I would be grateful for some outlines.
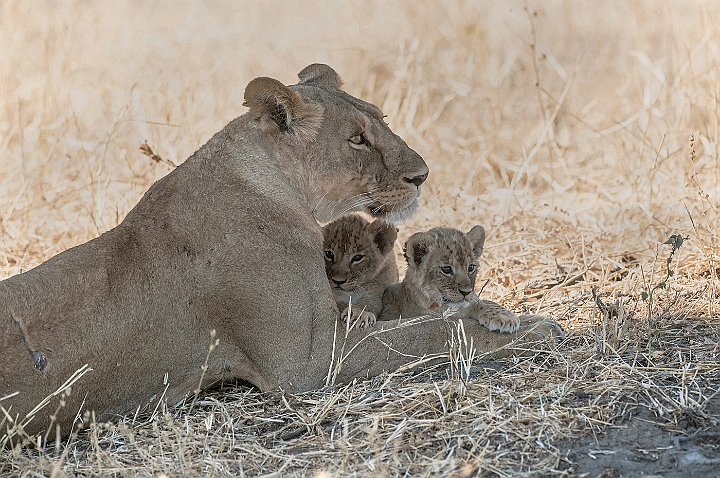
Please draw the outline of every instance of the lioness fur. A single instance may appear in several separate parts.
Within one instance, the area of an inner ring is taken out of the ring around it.
[[[323,228],[325,264],[329,284],[341,313],[341,320],[350,322],[351,326],[362,328],[373,326],[382,309],[382,297],[387,287],[398,282],[398,274],[393,249],[397,234],[395,227],[381,220],[376,220],[371,223],[358,215],[352,214],[337,219]]]
[[[445,321],[425,320],[415,326],[393,326],[337,332],[338,310],[325,274],[322,230],[316,220],[328,222],[350,210],[362,210],[391,222],[412,213],[428,170],[424,160],[385,124],[381,110],[342,91],[340,77],[328,66],[315,64],[299,72],[300,83],[289,87],[271,78],[254,78],[244,90],[249,112],[232,121],[175,170],[154,184],[118,226],[86,243],[63,252],[35,268],[0,282],[0,395],[5,425],[22,425],[30,436],[49,429],[67,436],[77,416],[92,410],[101,421],[136,412],[164,397],[172,405],[193,391],[221,380],[243,379],[266,391],[281,389],[291,392],[316,389],[334,381],[340,383],[393,370],[424,356],[440,359],[447,353]],[[464,326],[478,351],[492,351],[508,345],[517,335],[492,333],[478,324]],[[91,370],[77,380],[60,407],[60,389],[73,374],[87,364]],[[521,329],[530,338],[550,323],[539,319]],[[46,404],[30,416],[32,409],[47,397]],[[214,340],[220,341],[208,356],[209,344]]]
[[[383,297],[382,320],[442,313],[446,309],[454,309],[453,318],[475,319],[490,330],[507,333],[518,331],[521,322],[514,313],[494,302],[479,299],[474,289],[478,267],[477,261],[482,253],[486,235],[483,226],[476,225],[466,234],[454,228],[436,228],[412,235],[406,243],[405,252],[408,268],[403,282],[387,289]]]

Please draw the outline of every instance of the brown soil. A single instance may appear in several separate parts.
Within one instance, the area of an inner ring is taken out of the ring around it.
[[[579,476],[600,477],[619,477],[630,478],[644,476],[661,476],[665,478],[706,477],[720,477],[720,397],[716,396],[707,403],[703,413],[690,412],[680,418],[676,427],[665,424],[646,408],[641,406],[628,412],[626,419],[599,434],[589,434],[579,439],[559,441],[555,444],[568,464],[571,471]]]

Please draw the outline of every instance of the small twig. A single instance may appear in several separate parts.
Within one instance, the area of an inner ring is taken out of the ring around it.
[[[663,244],[671,245],[671,251],[666,259],[665,270],[665,276],[662,281],[653,287],[647,286],[649,290],[641,292],[641,299],[647,302],[647,331],[648,335],[647,340],[647,350],[649,355],[651,351],[652,340],[657,331],[653,330],[652,313],[654,301],[654,294],[657,289],[665,289],[667,285],[667,281],[674,276],[674,271],[670,267],[674,255],[680,248],[684,241],[688,240],[690,236],[684,237],[679,234],[672,234]]]
[[[211,338],[211,342],[203,365],[201,368],[202,372],[197,387],[194,391],[194,396],[189,408],[188,414],[192,413],[193,408],[197,401],[199,394],[202,389],[202,383],[205,375],[208,369],[209,357],[212,352],[219,344],[220,340],[215,338],[216,334],[216,330],[212,329],[210,333]]]
[[[146,139],[143,144],[141,144],[139,148],[141,152],[157,163],[163,163],[175,168],[178,166],[175,163],[156,154],[148,144]]]

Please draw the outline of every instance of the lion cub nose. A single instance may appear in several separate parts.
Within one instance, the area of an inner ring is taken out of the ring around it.
[[[459,291],[463,296],[463,297],[467,297],[472,291],[472,289],[458,289]]]
[[[419,175],[412,178],[409,178],[405,177],[404,180],[409,183],[413,183],[416,187],[418,187],[427,179],[428,175],[428,173],[424,173],[426,174]]]
[[[337,285],[341,285],[347,282],[347,279],[337,280],[339,279],[332,278],[332,281]]]

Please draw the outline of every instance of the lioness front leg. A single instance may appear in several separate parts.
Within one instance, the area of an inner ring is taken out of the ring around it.
[[[458,317],[464,318],[477,319],[480,324],[486,327],[491,331],[495,331],[505,333],[513,333],[519,330],[520,326],[520,319],[511,311],[494,302],[486,300],[478,300],[473,302],[459,312]]]
[[[367,309],[369,307],[358,304],[352,304],[347,306],[341,314],[341,320],[345,322],[349,321],[350,328],[368,328],[374,326],[377,320],[376,314]]]

